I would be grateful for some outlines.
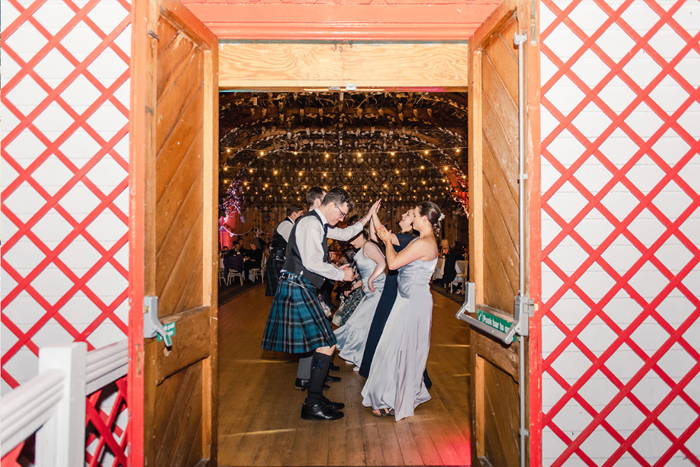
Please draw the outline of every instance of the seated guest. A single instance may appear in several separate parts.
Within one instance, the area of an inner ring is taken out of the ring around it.
[[[248,277],[248,274],[251,269],[258,269],[261,267],[262,255],[262,250],[258,249],[256,242],[250,243],[250,249],[246,250],[243,250],[245,267],[245,277]]]
[[[232,245],[233,249],[226,251],[223,256],[224,262],[224,277],[228,278],[229,270],[232,270],[239,272],[243,272],[244,268],[244,259],[242,254],[240,250],[240,241],[236,241]]]
[[[456,270],[455,266],[457,261],[464,259],[464,248],[460,242],[456,241],[447,254],[445,258],[443,278],[442,279],[444,285],[446,286],[453,282],[456,276]]]

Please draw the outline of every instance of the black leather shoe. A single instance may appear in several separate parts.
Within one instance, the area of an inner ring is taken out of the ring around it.
[[[329,367],[329,371],[339,371],[340,369],[341,368],[337,365],[331,364]]]
[[[327,375],[325,381],[329,383],[332,383],[337,382],[341,380],[341,378],[337,376]]]
[[[322,404],[328,409],[336,411],[343,410],[341,409],[345,408],[345,404],[343,403],[330,401],[328,398],[324,397],[322,399]]]
[[[321,402],[313,405],[309,405],[303,404],[301,412],[301,418],[307,420],[337,420],[343,418],[344,413],[330,409]]]
[[[295,381],[295,388],[299,390],[303,391],[308,389],[309,381],[310,380],[301,379],[297,378]],[[324,390],[329,388],[331,387],[324,383],[323,388]]]

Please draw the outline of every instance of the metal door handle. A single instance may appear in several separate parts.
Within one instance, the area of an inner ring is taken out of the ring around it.
[[[144,311],[143,334],[144,338],[154,338],[159,334],[168,348],[172,347],[172,338],[164,328],[158,317],[158,296],[144,296]]]

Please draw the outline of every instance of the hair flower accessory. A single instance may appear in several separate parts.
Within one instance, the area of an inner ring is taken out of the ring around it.
[[[441,213],[439,218],[438,221],[442,221],[445,217],[445,214],[443,213]]]

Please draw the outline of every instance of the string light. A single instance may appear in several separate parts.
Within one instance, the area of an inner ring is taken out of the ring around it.
[[[358,152],[355,154],[359,157],[370,155],[377,155],[388,154],[393,157],[397,155],[397,152],[408,155],[414,154],[420,150],[417,149],[405,148],[398,151],[394,150],[389,151],[381,150]],[[466,147],[449,147],[441,148],[435,148],[423,149],[423,154],[427,156],[433,153],[440,154],[448,154],[450,150],[460,154],[462,149],[466,149]],[[322,152],[327,159],[332,155],[340,155],[344,154],[344,151],[340,150],[336,152],[327,151]],[[237,150],[237,152],[254,151],[252,148],[242,148]],[[300,151],[290,151],[294,155],[305,155]],[[234,150],[228,146],[225,151],[228,155]],[[259,156],[265,156],[265,151],[261,150],[259,152]],[[317,151],[308,151],[309,155],[317,154]],[[274,151],[289,151],[282,148]]]

